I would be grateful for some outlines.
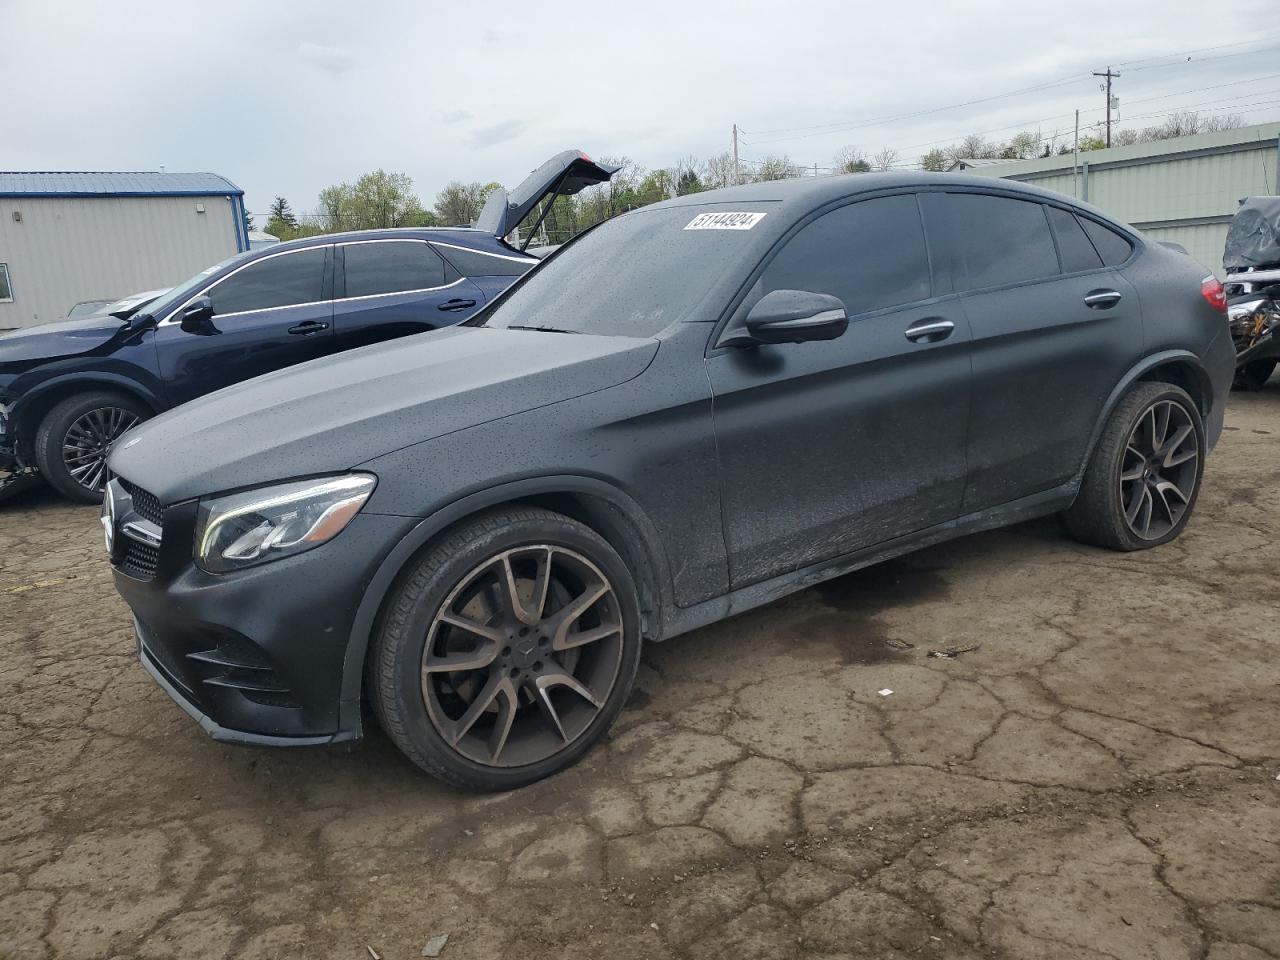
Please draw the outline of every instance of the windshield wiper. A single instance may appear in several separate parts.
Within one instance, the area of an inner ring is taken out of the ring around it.
[[[511,330],[526,330],[542,332],[560,333],[573,334],[580,333],[580,331],[569,330],[547,326],[531,325],[511,325],[504,328]]]

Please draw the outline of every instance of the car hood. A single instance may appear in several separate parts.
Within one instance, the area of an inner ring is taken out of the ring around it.
[[[306,363],[232,386],[170,411],[132,430],[110,458],[111,469],[169,504],[212,493],[345,470],[398,449],[462,429],[610,387],[636,377],[649,365],[659,345],[656,340],[453,326]]]
[[[0,364],[60,358],[89,352],[105,344],[127,329],[127,325],[111,315],[95,315],[83,318],[50,322],[26,328],[0,336]]]

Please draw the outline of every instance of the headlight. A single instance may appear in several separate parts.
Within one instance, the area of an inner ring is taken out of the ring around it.
[[[376,478],[367,474],[352,474],[346,476],[298,481],[200,501],[197,520],[194,558],[197,565],[209,573],[224,573],[303,552],[325,543],[343,530],[367,500],[376,485]]]

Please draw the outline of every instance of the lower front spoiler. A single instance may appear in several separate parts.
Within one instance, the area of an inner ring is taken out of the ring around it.
[[[187,698],[175,680],[170,678],[157,659],[152,656],[143,642],[141,630],[135,620],[135,635],[137,640],[139,659],[142,665],[166,693],[214,740],[218,742],[238,745],[275,747],[320,746],[351,739],[352,735],[340,733],[308,737],[277,736],[253,733],[231,729],[219,724],[203,713]]]

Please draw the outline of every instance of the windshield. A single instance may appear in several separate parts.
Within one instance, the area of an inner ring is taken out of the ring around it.
[[[202,271],[183,283],[156,298],[148,307],[148,312],[157,319],[163,319],[163,314],[193,292],[201,288],[211,275],[245,256],[245,253],[239,253]]]
[[[78,303],[71,309],[67,315],[69,319],[92,315],[103,312],[105,307],[111,302],[107,300],[92,300]]]
[[[125,311],[135,312],[165,293],[167,290],[161,289],[131,295],[111,303],[101,310],[105,314],[115,315]]]
[[[607,335],[649,337],[687,316],[724,272],[747,251],[751,234],[745,229],[684,229],[714,206],[704,205],[640,210],[606,222],[535,269],[521,285],[495,307],[482,325],[507,329],[525,327]]]

